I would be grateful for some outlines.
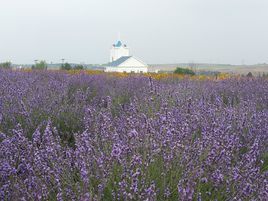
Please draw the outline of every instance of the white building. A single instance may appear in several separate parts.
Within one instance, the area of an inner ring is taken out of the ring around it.
[[[125,45],[124,46],[120,40],[117,43],[112,46],[110,53],[110,63],[108,63],[106,68],[105,71],[106,72],[117,72],[136,73],[144,73],[148,72],[148,65],[136,57],[130,56],[129,52],[129,48]]]
[[[114,43],[110,51],[110,62],[112,62],[120,58],[121,57],[125,56],[129,56],[129,49],[124,43],[124,46],[120,40],[115,44]]]

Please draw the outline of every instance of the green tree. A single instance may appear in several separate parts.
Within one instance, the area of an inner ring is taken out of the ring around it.
[[[4,63],[0,63],[0,68],[7,69],[11,69],[12,67],[12,63],[10,62],[2,62]]]
[[[61,65],[61,69],[64,70],[71,70],[72,68],[72,67],[69,63],[65,63]]]
[[[46,61],[44,60],[40,60],[42,61],[36,62],[36,64],[32,66],[32,69],[42,70],[46,70],[48,66],[47,65]]]
[[[177,67],[175,71],[174,72],[175,74],[190,75],[195,75],[195,72],[193,70],[184,68]]]
[[[76,70],[83,70],[84,68],[84,66],[80,64],[81,65],[77,65],[73,68]]]

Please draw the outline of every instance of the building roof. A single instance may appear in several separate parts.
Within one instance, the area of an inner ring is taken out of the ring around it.
[[[115,67],[118,66],[130,58],[132,57],[130,56],[125,56],[121,57],[118,59],[110,63],[108,63],[108,67],[109,66]]]

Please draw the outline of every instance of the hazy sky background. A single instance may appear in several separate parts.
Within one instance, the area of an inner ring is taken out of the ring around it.
[[[32,63],[36,59],[44,59],[48,62],[60,62],[61,58],[65,58],[69,62],[106,63],[109,59],[109,49],[116,40],[119,31],[121,34],[121,38],[131,49],[131,53],[149,63],[204,62],[241,64],[243,62],[247,64],[268,62],[268,0],[0,0],[0,61],[10,60],[14,63]]]

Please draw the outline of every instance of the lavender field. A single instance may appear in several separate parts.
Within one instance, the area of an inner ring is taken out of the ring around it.
[[[222,80],[165,79],[159,80],[141,76],[118,77],[105,75],[69,74],[58,71],[37,71],[25,72],[0,70],[0,200],[161,200],[268,200],[268,80],[263,78],[233,78]]]

